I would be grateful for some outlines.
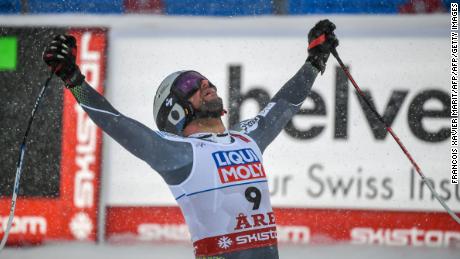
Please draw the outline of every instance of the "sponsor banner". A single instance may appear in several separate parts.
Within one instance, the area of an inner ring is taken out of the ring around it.
[[[365,244],[399,246],[452,247],[460,250],[460,226],[445,213],[433,212],[409,212],[321,209],[277,208],[274,209],[277,226],[277,238],[279,243],[304,244],[319,244],[339,241],[354,244]],[[179,208],[175,207],[108,207],[107,212],[107,222],[106,237],[109,242],[139,241],[144,242],[190,242],[190,235]],[[221,241],[221,245],[235,242],[238,240],[228,237],[231,242],[226,239]]]
[[[101,149],[102,140],[102,133],[78,104],[70,91],[65,91],[64,99],[63,132],[64,138],[69,140],[62,142],[62,163],[61,173],[62,177],[61,184],[62,193],[67,199],[67,207],[64,215],[67,226],[62,229],[62,235],[70,239],[85,240],[96,240],[97,228],[97,214],[99,198]],[[77,40],[78,48],[77,62],[88,83],[99,92],[103,94],[105,73],[107,36],[105,30],[77,29],[69,31]]]
[[[212,156],[217,167],[220,179],[222,184],[249,180],[254,179],[265,178],[265,173],[261,162],[257,156],[252,149],[240,149],[242,150],[237,150],[216,152],[212,154]]]
[[[354,92],[353,88],[335,60],[330,57],[325,74],[317,77],[311,92],[300,111],[264,152],[263,174],[268,177],[273,206],[283,207],[426,211],[442,211],[443,209],[433,197],[391,136]],[[216,85],[225,106],[232,108],[223,120],[229,125],[252,117],[259,113],[263,116],[273,105],[268,101],[300,67],[307,56],[305,35],[282,37],[266,35],[260,37],[240,35],[236,30],[230,44],[225,36],[184,37],[171,31],[169,36],[138,38],[119,30],[113,44],[114,53],[131,53],[113,60],[113,87],[107,97],[111,103],[125,114],[154,129],[154,124],[150,109],[156,88],[164,77],[174,71],[188,69],[200,71]],[[401,37],[384,35],[377,41],[366,35],[349,35],[339,27],[340,43],[338,51],[371,103],[390,125],[415,159],[440,195],[456,211],[460,210],[460,187],[450,184],[450,128],[449,55],[446,37],[425,35]],[[135,205],[172,206],[175,201],[160,176],[146,164],[132,156],[113,140],[107,138],[104,168],[109,173],[107,203],[112,206]],[[238,181],[236,172],[253,176],[262,174],[255,163],[251,169],[240,168],[235,164],[225,168],[226,157],[222,154],[214,158],[219,164],[223,181]],[[249,120],[245,127],[248,132],[258,124],[258,120]],[[194,35],[192,27],[189,35]],[[446,19],[446,31],[449,25]]]
[[[460,229],[446,213],[422,182],[401,150],[363,101],[358,96],[335,60],[331,56],[324,74],[317,77],[309,97],[303,104],[300,111],[264,152],[263,170],[258,170],[260,161],[253,161],[251,166],[240,167],[237,156],[250,161],[250,153],[240,149],[241,155],[218,153],[212,157],[219,169],[221,181],[235,182],[244,177],[267,176],[271,200],[277,214],[278,238],[279,242],[318,243],[332,241],[396,245],[456,246]],[[264,117],[274,104],[269,101],[301,66],[307,57],[307,32],[285,35],[293,24],[280,22],[269,32],[259,28],[250,33],[250,21],[241,30],[233,27],[221,35],[215,31],[209,33],[205,24],[182,31],[153,32],[144,27],[142,32],[153,37],[142,37],[122,29],[115,29],[112,48],[115,54],[111,66],[114,71],[110,80],[113,84],[107,98],[112,105],[128,116],[155,129],[151,108],[156,88],[167,75],[177,70],[195,70],[201,72],[215,85],[229,112],[223,119],[228,126],[259,114]],[[426,17],[402,17],[396,32],[389,18],[379,17],[379,35],[365,30],[370,23],[355,17],[338,24],[337,34],[340,40],[339,53],[370,102],[397,134],[419,165],[431,184],[454,211],[460,211],[460,186],[450,184],[450,106],[448,34],[449,25],[447,16],[444,23],[433,23]],[[117,143],[107,137],[104,154],[104,171],[110,174],[106,177],[108,213],[106,237],[112,241],[128,238],[139,240],[184,240],[187,232],[179,208],[173,207],[176,203],[163,180],[152,168],[128,153]],[[414,22],[420,26],[433,28],[429,33],[420,34],[406,25]],[[254,130],[260,121],[254,119],[246,121],[244,127],[246,131]],[[117,53],[130,53],[118,57]],[[147,206],[141,209],[134,206]]]
[[[46,238],[53,239],[61,238],[60,237],[62,222],[63,218],[55,213],[61,209],[60,202],[50,199],[22,199],[18,197],[16,206],[16,210],[9,236],[8,238],[7,245],[15,244],[19,245],[30,244],[35,244],[43,242]],[[0,217],[0,238],[2,238],[8,222],[9,214],[10,202],[5,199],[0,201],[0,207],[3,209]]]
[[[102,139],[101,132],[90,120],[80,107],[76,103],[74,98],[69,91],[62,87],[64,92],[62,122],[62,131],[59,191],[57,197],[47,198],[36,198],[18,197],[15,216],[7,244],[22,244],[39,243],[49,240],[84,240],[95,241],[97,230],[97,212],[99,199],[101,148]],[[72,35],[76,38],[78,47],[77,54],[77,62],[87,81],[98,91],[102,93],[104,88],[106,59],[107,30],[98,28],[99,29],[70,29],[67,33]],[[0,200],[0,239],[7,224],[11,200],[8,198]]]
[[[246,231],[224,235],[206,238],[193,243],[195,250],[196,257],[197,256],[215,255],[221,253],[225,253],[254,248],[273,245],[277,244],[277,238],[276,227],[268,227],[270,228],[265,228]]]

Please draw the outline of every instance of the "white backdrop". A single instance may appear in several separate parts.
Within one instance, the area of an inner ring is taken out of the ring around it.
[[[272,96],[299,68],[306,58],[306,36],[309,28],[322,17],[276,18],[254,18],[256,19],[196,18],[166,18],[141,22],[112,25],[109,52],[108,82],[106,92],[107,99],[121,112],[153,128],[152,103],[156,88],[164,77],[177,70],[190,69],[200,71],[215,84],[228,108],[228,70],[230,65],[240,65],[242,69],[241,94],[253,88],[262,88]],[[335,73],[337,62],[331,57],[325,74],[317,78],[313,88],[320,94],[326,105],[326,116],[298,116],[294,121],[298,128],[307,129],[313,125],[323,125],[326,129],[312,140],[296,140],[282,132],[265,152],[265,166],[273,194],[272,205],[284,207],[351,208],[405,210],[442,210],[425,188],[422,198],[418,175],[411,177],[411,165],[389,134],[383,141],[375,139],[350,83],[349,92],[348,139],[334,139]],[[381,114],[394,91],[409,91],[393,123],[393,128],[419,164],[426,175],[435,180],[435,186],[455,210],[460,210],[460,191],[457,186],[443,183],[449,179],[449,140],[433,143],[422,142],[410,130],[408,124],[408,109],[415,96],[423,91],[437,89],[449,94],[449,16],[373,16],[350,16],[328,17],[337,24],[336,33],[340,41],[339,53],[361,87],[371,92],[378,110]],[[104,199],[109,206],[158,205],[171,205],[176,204],[165,183],[148,165],[131,155],[105,135],[103,153]],[[422,120],[426,131],[435,131],[451,125],[449,119],[427,119]],[[258,107],[254,101],[246,101],[241,108],[242,118],[249,118],[257,113]],[[442,103],[433,100],[425,103],[424,110],[442,110]]]

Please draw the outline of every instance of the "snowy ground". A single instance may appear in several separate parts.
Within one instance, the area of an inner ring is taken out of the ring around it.
[[[7,248],[0,253],[0,258],[5,259],[103,259],[135,259],[152,258],[187,259],[193,258],[191,246],[184,244],[146,245],[126,245],[122,246],[108,245],[78,244],[51,244],[46,246],[36,247],[14,248]],[[460,249],[446,249],[419,247],[394,247],[372,246],[332,245],[290,246],[285,245],[280,247],[280,258],[287,259],[301,258],[340,259],[382,259],[386,258],[395,259],[460,259]]]

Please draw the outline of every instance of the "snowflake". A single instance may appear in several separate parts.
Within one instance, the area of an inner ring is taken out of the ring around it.
[[[218,241],[218,243],[219,247],[224,249],[228,249],[232,244],[233,243],[231,239],[226,236],[222,236]]]

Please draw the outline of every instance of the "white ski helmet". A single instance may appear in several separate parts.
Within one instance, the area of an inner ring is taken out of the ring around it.
[[[195,118],[195,112],[192,105],[188,100],[200,87],[201,80],[208,80],[202,75],[196,71],[186,70],[175,72],[169,75],[162,81],[155,94],[153,106],[153,116],[159,130],[182,136],[182,132],[186,125]]]

